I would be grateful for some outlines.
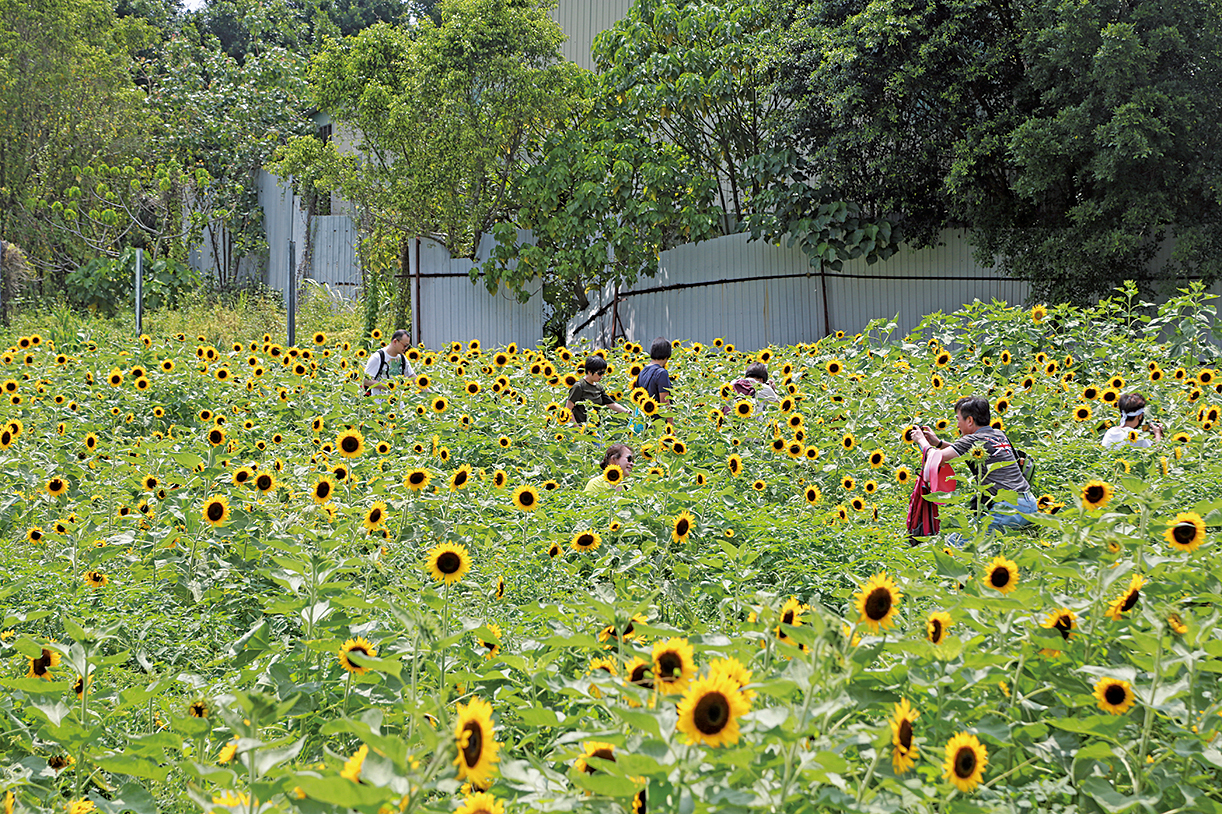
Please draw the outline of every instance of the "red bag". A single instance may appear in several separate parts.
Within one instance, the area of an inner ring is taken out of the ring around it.
[[[946,492],[954,491],[957,485],[954,476],[953,468],[947,463],[941,463],[936,476],[938,489],[933,489],[925,477],[925,458],[923,457],[911,497],[907,517],[907,527],[910,545],[916,545],[940,530],[940,523],[938,515],[938,504],[926,499],[927,495],[931,494],[935,491]]]

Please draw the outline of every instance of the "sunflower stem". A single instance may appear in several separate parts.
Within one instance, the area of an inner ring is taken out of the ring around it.
[[[446,667],[445,648],[444,646],[439,649],[438,655],[439,661],[439,690],[441,701],[444,704],[448,695],[445,683],[445,671]],[[443,593],[443,614],[442,637],[443,642],[448,636],[449,598],[450,586],[448,582],[444,584]]]
[[[349,698],[352,682],[352,672],[348,671],[345,690],[343,706],[343,711],[346,716],[348,709]]]
[[[86,646],[82,645],[84,656],[82,667],[82,689],[80,703],[80,715],[82,728],[88,729],[88,696],[89,674],[89,651]],[[76,766],[74,773],[75,799],[82,799],[82,793],[81,788],[84,777],[85,767],[85,739],[82,739],[79,745]]]
[[[859,786],[856,801],[859,805],[863,798],[865,792],[873,778],[876,769],[881,759],[884,750],[876,748],[874,757],[861,784]]]
[[[1153,678],[1150,691],[1150,696],[1144,706],[1144,717],[1138,757],[1138,764],[1135,771],[1135,783],[1134,796],[1140,795],[1144,776],[1150,736],[1154,717],[1154,702],[1161,678],[1161,660],[1163,649],[1162,637],[1160,635],[1153,662]]]

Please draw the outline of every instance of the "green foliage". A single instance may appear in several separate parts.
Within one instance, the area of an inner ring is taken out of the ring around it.
[[[98,0],[63,0],[35,3],[18,0],[0,1],[0,121],[0,235],[23,245],[36,265],[47,266],[60,247],[61,234],[41,223],[31,206],[46,196],[57,196],[74,184],[72,167],[87,165],[96,160],[116,161],[123,141],[141,126],[140,96],[130,73],[131,53],[145,46],[153,34],[146,24],[133,18],[116,19],[109,3]]]
[[[530,281],[542,277],[544,297],[566,321],[573,312],[567,305],[584,301],[584,291],[610,283],[629,285],[639,277],[656,274],[658,252],[680,242],[697,241],[717,234],[718,219],[713,206],[714,182],[698,172],[676,146],[653,138],[629,118],[603,118],[617,112],[598,108],[578,127],[557,131],[544,142],[542,158],[518,179],[516,197],[523,202],[516,219],[500,223],[493,229],[499,244],[481,270],[490,293],[504,285],[525,301]],[[532,243],[519,243],[518,229],[531,230]]]
[[[798,3],[798,20],[790,29],[787,55],[778,62],[778,92],[794,101],[794,110],[779,121],[778,140],[809,154],[811,176],[820,178],[841,198],[859,201],[868,213],[902,218],[905,240],[919,246],[932,242],[944,226],[968,226],[981,258],[1033,283],[1037,296],[1083,303],[1129,277],[1149,289],[1156,279],[1198,277],[1210,281],[1222,274],[1215,243],[1222,205],[1214,179],[1222,136],[1222,27],[1217,4],[1187,0],[1164,4],[1081,4],[1050,0],[1014,7],[969,0],[940,5],[854,1]]]
[[[414,30],[378,24],[351,37],[329,43],[311,65],[311,79],[316,105],[332,116],[341,132],[351,132],[364,159],[345,153],[334,141],[324,145],[311,138],[292,140],[272,165],[273,170],[320,191],[335,191],[355,205],[360,224],[368,234],[383,226],[405,234],[434,237],[457,256],[473,256],[482,236],[513,207],[512,182],[556,122],[572,114],[577,68],[559,57],[562,33],[538,0],[445,0],[438,4],[440,25],[424,18]]]
[[[760,192],[759,180],[750,174],[745,162],[765,149],[764,122],[790,105],[786,98],[769,92],[769,61],[784,25],[779,5],[771,0],[724,0],[717,2],[686,0],[636,0],[624,18],[595,38],[592,54],[599,71],[600,88],[615,116],[636,122],[655,137],[678,146],[696,170],[713,181],[725,219],[720,226],[723,234],[738,230],[737,222],[753,209],[753,197]]]
[[[95,259],[68,274],[65,280],[65,289],[69,302],[74,306],[105,315],[112,315],[120,309],[134,308],[135,288],[136,250],[128,248],[115,258]],[[142,294],[144,306],[151,310],[175,307],[188,292],[200,287],[202,281],[199,274],[181,261],[164,257],[146,261],[142,270]]]
[[[307,114],[306,58],[283,48],[270,46],[245,56],[241,62],[222,52],[178,36],[164,45],[155,71],[149,76],[148,103],[159,124],[153,138],[157,154],[187,166],[207,171],[209,184],[185,201],[183,209],[196,217],[198,223],[226,226],[231,240],[222,240],[214,229],[203,245],[204,252],[218,271],[218,284],[223,289],[234,280],[240,257],[266,254],[267,248],[262,209],[258,199],[260,173],[275,149],[289,139],[314,131]]]

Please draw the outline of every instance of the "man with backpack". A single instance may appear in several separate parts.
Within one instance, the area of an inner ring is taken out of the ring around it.
[[[371,354],[365,368],[361,386],[363,395],[368,396],[373,395],[376,390],[379,395],[387,390],[390,377],[394,375],[415,377],[415,372],[404,354],[410,343],[408,331],[399,329],[394,332],[388,345]]]
[[[919,427],[911,434],[924,454],[924,473],[928,482],[935,483],[941,464],[961,456],[979,457],[969,461],[969,466],[981,474],[985,501],[991,516],[989,529],[1021,527],[1031,524],[1022,514],[1034,514],[1038,511],[1036,500],[1016,450],[1005,433],[990,426],[990,406],[987,400],[978,396],[966,396],[955,403],[956,422],[961,437],[953,442],[941,441],[929,426]],[[1017,504],[994,499],[1000,489],[1018,493]]]

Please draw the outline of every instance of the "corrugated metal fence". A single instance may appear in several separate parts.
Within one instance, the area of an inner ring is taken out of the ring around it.
[[[544,319],[541,285],[535,282],[528,303],[521,303],[505,289],[491,296],[482,282],[472,283],[469,271],[478,264],[466,258],[452,258],[445,247],[430,240],[420,240],[411,250],[409,284],[412,288],[413,339],[432,348],[439,348],[453,341],[466,342],[475,338],[488,347],[505,346],[512,342],[524,347],[536,346],[541,341]],[[496,240],[485,234],[476,256],[481,263],[489,257]]]
[[[946,232],[940,246],[918,251],[902,251],[888,261],[869,265],[864,260],[846,262],[841,272],[820,273],[799,249],[749,241],[743,233],[678,247],[660,254],[658,275],[621,290],[606,286],[570,324],[569,342],[584,340],[600,347],[620,338],[646,343],[658,335],[708,343],[718,337],[745,349],[810,341],[839,330],[854,334],[874,317],[896,318],[898,336],[908,333],[926,314],[939,310],[952,311],[975,299],[1022,303],[1030,292],[1028,284],[1001,276],[975,262],[962,233]]]

